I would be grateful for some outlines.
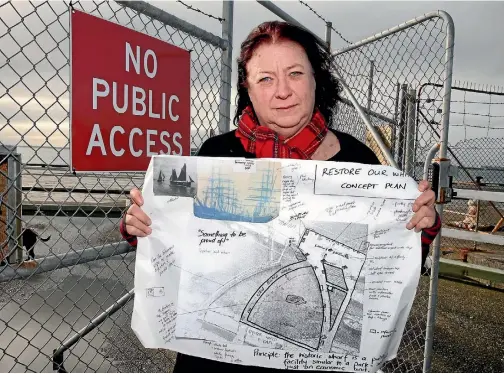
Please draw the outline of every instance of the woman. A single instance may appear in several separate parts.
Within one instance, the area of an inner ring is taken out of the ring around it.
[[[379,164],[379,160],[371,150],[352,136],[330,128],[340,91],[339,83],[331,72],[331,55],[318,45],[316,40],[310,33],[286,23],[274,21],[264,23],[254,29],[241,46],[241,51],[238,61],[238,101],[236,114],[234,119],[237,129],[211,138],[204,142],[197,155],[206,157],[287,158],[304,159],[371,164]],[[423,259],[427,256],[428,247],[439,230],[440,220],[434,208],[434,195],[425,180],[419,184],[420,195],[413,205],[414,216],[407,225],[408,229],[422,230]],[[150,220],[140,208],[143,203],[140,191],[135,189],[131,191],[132,204],[120,226],[123,237],[135,246],[137,237],[145,237],[151,233]],[[244,371],[253,372],[274,370],[235,365],[178,354],[174,372],[231,372]]]

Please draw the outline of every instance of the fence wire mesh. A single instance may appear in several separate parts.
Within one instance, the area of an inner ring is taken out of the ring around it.
[[[453,187],[457,189],[465,189],[504,192],[504,127],[503,123],[504,113],[504,90],[499,87],[482,87],[478,85],[461,82],[456,82],[452,88],[450,136],[448,155],[452,162],[458,169],[457,175],[453,178]],[[444,207],[444,227],[455,228],[466,231],[476,231],[504,235],[504,203],[460,198],[456,197]],[[502,254],[504,250],[502,246],[452,238],[443,237],[441,248],[446,258],[468,260],[467,255],[471,256],[470,262],[493,267],[499,264],[483,254]],[[441,89],[438,84],[427,84],[424,90],[418,91],[418,112],[438,123],[440,102],[436,99]]]
[[[414,22],[410,26],[384,37],[371,37],[369,42],[348,50],[344,49],[336,53],[335,60],[342,76],[349,86],[360,105],[366,109],[372,123],[378,129],[400,167],[416,178],[421,178],[423,173],[423,163],[428,149],[439,140],[440,123],[433,127],[426,124],[416,115],[416,92],[422,84],[431,81],[443,85],[447,65],[452,62],[445,60],[447,31],[447,21],[441,17],[434,16],[421,22]],[[372,147],[377,154],[382,154],[355,109],[349,102],[349,98],[343,93],[343,98],[346,102],[339,106],[335,122],[335,127],[352,134]],[[444,93],[440,89],[435,99],[442,101]]]
[[[23,2],[0,2],[0,184],[1,198],[0,234],[2,258],[7,264],[0,268],[0,370],[5,371],[51,371],[54,350],[121,298],[133,288],[134,254],[120,239],[117,223],[125,209],[131,187],[142,187],[142,173],[74,175],[70,170],[68,162],[69,128],[69,3],[61,1]],[[433,82],[443,85],[447,65],[453,61],[445,61],[445,52],[447,21],[441,17],[433,17],[414,23],[383,38],[376,37],[368,43],[336,55],[335,60],[343,77],[358,100],[365,108],[401,167],[418,179],[422,176],[426,151],[440,139],[440,113],[417,107],[424,104],[417,94],[422,84]],[[188,34],[111,1],[72,2],[74,7],[191,50],[191,93],[192,147],[196,148],[218,128],[220,99],[222,50]],[[66,371],[98,371],[141,372],[170,371],[174,362],[174,352],[144,349],[129,327],[133,303],[128,302],[64,354]],[[384,371],[420,372],[423,366],[429,282],[428,277],[422,277],[397,358],[388,364]],[[366,143],[385,160],[348,98],[343,96],[344,102],[339,106],[334,126],[355,136]],[[34,241],[30,230],[19,230],[20,224],[37,232],[41,239],[35,247],[34,261],[15,262],[29,258],[29,252],[22,248]],[[443,90],[429,90],[429,99],[439,103],[443,98]]]
[[[24,2],[3,1],[0,5],[0,182],[1,203],[0,232],[2,263],[0,271],[0,372],[53,371],[53,351],[133,289],[134,253],[120,238],[117,222],[125,209],[131,187],[141,187],[143,174],[73,174],[69,167],[69,28],[70,6],[155,37],[191,51],[191,90],[192,148],[197,148],[217,127],[219,116],[222,49],[113,1],[86,1],[69,3],[61,1]],[[174,362],[174,352],[144,349],[129,327],[133,304],[127,297],[122,300],[125,305],[65,352],[64,368],[69,371],[88,372],[170,372]],[[28,261],[31,249],[34,249],[34,261]]]
[[[441,139],[441,123],[438,112],[419,115],[417,108],[417,93],[424,83],[435,82],[441,86],[431,96],[438,104],[443,102],[445,74],[451,67],[452,61],[446,59],[446,49],[448,34],[449,20],[441,16],[433,15],[426,15],[395,29],[367,38],[365,42],[354,44],[335,53],[335,62],[341,75],[379,133],[400,168],[417,180],[423,179],[424,165],[429,149]],[[429,294],[429,279],[427,271],[421,278],[414,304],[405,329],[397,357],[383,369],[387,372],[419,372],[423,370]],[[368,145],[378,156],[382,163],[389,164],[347,95],[343,92],[342,97],[343,102],[338,106],[333,126],[337,129],[351,134]]]

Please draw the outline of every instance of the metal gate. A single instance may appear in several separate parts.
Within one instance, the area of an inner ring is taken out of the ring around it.
[[[335,59],[343,78],[347,83],[368,116],[372,125],[377,129],[383,142],[387,145],[398,167],[417,180],[431,176],[430,165],[433,155],[430,150],[439,151],[438,158],[447,159],[448,129],[450,114],[454,37],[454,23],[446,12],[438,11],[426,14],[353,44],[334,53]],[[437,282],[441,233],[432,246],[432,270],[422,276],[414,304],[402,339],[397,358],[388,363],[384,371],[407,372],[429,371],[431,366],[435,311],[437,300]],[[352,134],[372,148],[384,164],[390,164],[378,146],[376,140],[348,98],[344,96],[344,101],[338,110],[334,123],[335,128]],[[417,109],[417,94],[427,82],[436,82],[440,87],[430,93],[429,100],[438,104],[434,113],[421,113]],[[448,168],[443,168],[439,180],[446,180]],[[439,197],[438,212],[442,215],[444,201]]]

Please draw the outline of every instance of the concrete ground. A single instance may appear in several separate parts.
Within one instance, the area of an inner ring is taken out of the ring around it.
[[[36,275],[26,280],[11,280],[0,284],[0,372],[54,372],[52,366],[52,353],[68,338],[134,287],[134,252],[55,271]],[[128,304],[65,353],[64,367],[69,372],[169,372],[173,364],[174,353],[144,349],[130,328],[133,299]],[[102,218],[91,219],[75,218],[70,221],[62,217],[36,217],[29,223],[45,236],[51,234],[50,242],[36,244],[36,255],[39,259],[49,254],[59,254],[105,243],[116,242],[121,239],[116,230],[116,221]]]
[[[52,353],[64,341],[133,287],[134,253],[110,258],[34,276],[27,280],[12,280],[0,284],[0,372],[53,372],[51,359]],[[491,290],[446,280],[440,280],[438,310],[434,344],[432,372],[504,372],[504,292]],[[171,372],[173,365],[174,354],[169,351],[144,349],[130,328],[133,301],[126,306],[65,353],[64,367],[69,372]],[[37,244],[36,255],[43,257],[50,252],[63,254],[70,248],[76,250],[107,242],[114,242],[119,240],[114,220],[100,218],[89,220],[82,218],[72,219],[70,225],[63,217],[51,218],[38,217],[30,222],[41,231],[52,236],[50,242]],[[403,372],[416,372],[421,371],[425,317],[427,308],[428,277],[421,277],[421,284],[396,366],[391,365],[388,371]]]

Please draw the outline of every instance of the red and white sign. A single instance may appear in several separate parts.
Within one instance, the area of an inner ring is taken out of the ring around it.
[[[190,52],[155,38],[74,9],[71,14],[71,107],[70,140],[71,166],[76,172],[135,171],[145,171],[153,154],[190,155]]]

